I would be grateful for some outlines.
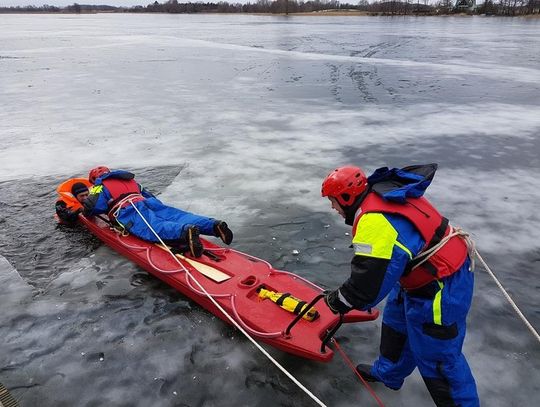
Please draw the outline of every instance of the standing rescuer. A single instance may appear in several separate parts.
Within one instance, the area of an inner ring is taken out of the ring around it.
[[[354,256],[351,262],[351,277],[337,289],[326,294],[325,301],[333,313],[346,313],[352,309],[367,310],[388,296],[383,316],[380,349],[380,355],[373,365],[359,364],[357,370],[366,381],[380,382],[395,390],[400,389],[405,379],[417,367],[436,405],[440,407],[468,407],[479,406],[476,384],[462,350],[466,327],[466,317],[471,305],[474,277],[471,268],[471,243],[464,231],[452,228],[423,195],[433,178],[437,168],[436,164],[410,166],[400,169],[379,168],[368,178],[359,167],[349,166],[337,168],[328,175],[322,185],[322,197],[328,197],[334,209],[345,219],[345,223],[352,226]]]

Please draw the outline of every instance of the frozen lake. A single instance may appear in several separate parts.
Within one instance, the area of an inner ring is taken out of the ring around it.
[[[540,20],[484,18],[289,17],[220,15],[1,15],[0,24],[0,279],[5,289],[0,293],[0,379],[25,406],[309,406],[311,401],[237,332],[81,231],[57,227],[52,217],[56,185],[67,177],[86,174],[90,167],[103,164],[136,171],[138,180],[173,205],[228,221],[236,233],[233,246],[332,289],[349,276],[349,229],[320,195],[321,180],[335,166],[354,163],[371,171],[378,167],[437,162],[441,166],[427,195],[452,222],[473,233],[479,250],[535,327],[539,328],[540,218]],[[474,300],[464,350],[476,379],[483,406],[533,406],[540,392],[540,348],[485,272],[477,268]],[[270,349],[271,353],[329,406],[375,406],[370,396],[338,356],[329,364],[310,362]],[[337,338],[355,362],[371,362],[378,352],[380,321],[343,327]],[[377,385],[375,389],[387,406],[433,405],[419,374],[415,371],[398,393]]]

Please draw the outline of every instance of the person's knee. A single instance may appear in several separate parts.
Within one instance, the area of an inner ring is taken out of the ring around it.
[[[396,364],[401,357],[407,340],[407,335],[398,331],[389,325],[383,322],[382,327],[381,333],[380,354],[387,359]]]

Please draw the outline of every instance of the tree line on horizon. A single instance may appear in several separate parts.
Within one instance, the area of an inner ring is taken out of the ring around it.
[[[253,3],[230,3],[222,1],[216,3],[210,2],[203,3],[195,2],[182,3],[177,0],[169,0],[162,3],[156,1],[145,6],[119,7],[104,5],[88,5],[75,3],[65,7],[60,7],[47,5],[39,6],[0,7],[0,13],[88,13],[105,12],[188,13],[264,13],[277,14],[326,12],[335,11],[359,11],[375,15],[441,15],[459,13],[515,16],[517,15],[540,14],[540,0],[487,0],[476,8],[473,0],[440,0],[435,4],[429,4],[429,0],[377,1],[360,0],[357,4],[342,3],[336,0],[313,0],[307,1],[285,0],[258,0]]]

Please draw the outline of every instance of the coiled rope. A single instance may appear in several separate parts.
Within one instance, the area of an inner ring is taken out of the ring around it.
[[[471,260],[471,271],[473,271],[475,267],[475,262],[474,255],[476,250],[474,242],[468,233],[459,227],[453,227],[449,224],[449,231],[448,235],[443,238],[440,242],[429,249],[420,253],[411,260],[414,261],[421,259],[412,269],[413,270],[421,265],[434,255],[452,238],[456,236],[460,237],[465,241],[467,248],[469,257]]]
[[[463,239],[464,239],[467,246],[469,257],[471,260],[471,271],[474,271],[475,267],[475,258],[477,257],[480,261],[485,271],[489,274],[519,317],[523,322],[539,343],[540,343],[540,335],[528,320],[516,304],[477,250],[474,242],[468,233],[458,227],[449,226],[450,230],[448,235],[443,238],[438,244],[416,256],[413,260],[423,259],[413,267],[413,269],[419,266],[428,260],[447,242],[453,237],[458,236]]]
[[[317,404],[322,407],[326,407],[326,405],[301,383],[277,361],[240,326],[237,322],[205,289],[193,276],[189,271],[172,252],[168,246],[163,241],[159,235],[155,231],[131,200],[128,200],[140,217],[165,249],[183,269],[187,275],[192,279],[201,290],[210,300],[245,337],[252,342],[254,346],[258,349],[280,370],[294,383],[302,390]]]

